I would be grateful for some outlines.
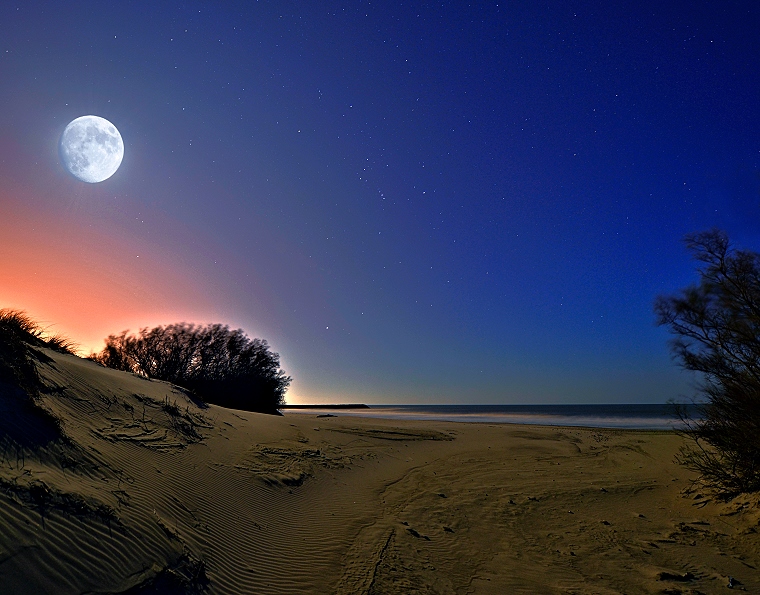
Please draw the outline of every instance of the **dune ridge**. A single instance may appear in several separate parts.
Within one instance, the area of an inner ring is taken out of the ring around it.
[[[697,490],[690,475],[672,461],[682,439],[670,432],[426,422],[301,414],[271,416],[202,405],[176,386],[108,369],[77,357],[40,348],[39,370],[43,387],[38,403],[58,426],[43,430],[35,416],[4,401],[4,416],[20,430],[0,438],[0,591],[12,593],[225,593],[362,593],[723,593],[731,577],[736,590],[760,591],[760,511],[757,497],[742,497],[724,504]]]

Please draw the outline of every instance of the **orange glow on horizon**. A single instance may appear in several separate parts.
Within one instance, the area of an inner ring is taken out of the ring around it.
[[[159,251],[138,238],[125,238],[104,226],[97,230],[83,221],[55,221],[34,215],[26,205],[1,197],[3,204],[12,204],[12,216],[0,221],[0,308],[11,308],[23,310],[52,333],[64,334],[79,345],[83,354],[100,350],[106,336],[124,330],[182,320],[193,321],[204,317],[213,309],[197,287],[189,281],[193,276],[162,257],[161,261],[150,257]]]
[[[73,341],[82,357],[101,350],[108,335],[178,322],[199,323],[221,323],[243,328],[250,335],[266,338],[274,350],[282,354],[281,363],[286,372],[297,379],[295,367],[282,352],[285,341],[278,333],[276,297],[261,283],[255,283],[257,311],[254,315],[241,304],[241,295],[247,302],[252,298],[250,290],[240,292],[235,278],[237,255],[226,251],[204,235],[204,229],[188,228],[155,210],[141,214],[152,222],[152,230],[125,224],[124,212],[111,213],[98,196],[78,196],[60,201],[54,197],[32,198],[27,191],[0,189],[0,207],[5,216],[0,218],[0,307],[22,310],[51,334],[60,334]],[[224,267],[204,268],[202,261],[209,251],[223,263]],[[246,278],[254,277],[254,268],[247,264],[245,271]],[[302,401],[289,393],[289,401],[298,403]],[[302,395],[310,393],[306,387],[298,386]],[[302,402],[313,402],[308,396]]]

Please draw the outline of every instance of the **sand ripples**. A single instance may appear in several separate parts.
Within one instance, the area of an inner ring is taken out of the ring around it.
[[[376,595],[391,593],[580,593],[723,592],[729,575],[747,590],[759,588],[756,530],[760,517],[757,500],[723,506],[684,489],[689,483],[671,459],[680,442],[673,434],[530,427],[473,425],[301,415],[273,417],[198,406],[172,386],[105,369],[73,357],[50,352],[51,363],[39,367],[48,387],[41,404],[60,422],[66,438],[45,429],[44,439],[20,442],[7,433],[0,444],[0,592],[25,594],[154,593]],[[19,408],[7,414],[32,434],[41,428]]]

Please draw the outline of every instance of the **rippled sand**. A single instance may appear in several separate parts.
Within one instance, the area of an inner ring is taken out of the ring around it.
[[[317,594],[484,593],[724,593],[731,576],[735,588],[760,593],[760,510],[756,496],[720,504],[692,487],[692,477],[672,461],[681,439],[671,433],[507,425],[467,424],[294,414],[277,417],[196,405],[175,387],[103,368],[72,356],[46,352],[52,361],[39,367],[47,386],[43,405],[60,420],[66,439],[51,440],[26,413],[5,412],[22,444],[5,436],[0,444],[0,593],[313,593]]]

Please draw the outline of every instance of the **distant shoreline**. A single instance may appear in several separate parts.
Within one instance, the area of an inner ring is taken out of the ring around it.
[[[506,423],[526,425],[590,427],[644,430],[672,430],[681,424],[671,404],[611,404],[521,405],[386,405],[340,404],[325,405],[309,404],[282,407],[280,411],[285,415],[328,413],[354,417],[369,417],[378,419],[417,420],[499,424]],[[684,405],[691,418],[697,418],[701,413],[693,405]]]
[[[335,404],[319,405],[311,404],[309,405],[284,405],[279,407],[279,409],[370,409],[369,405],[363,404]]]
[[[726,503],[696,491],[695,475],[675,462],[684,437],[668,432],[546,425],[558,422],[643,424],[666,417],[667,406],[388,406],[352,404],[297,405],[276,416],[200,404],[168,383],[144,378],[40,347],[45,356],[36,368],[44,385],[65,388],[38,393],[43,416],[22,399],[5,399],[0,434],[9,447],[0,468],[0,594],[97,593],[153,592],[260,593],[332,593],[336,594],[487,591],[493,593],[562,593],[582,591],[640,593],[687,592],[720,593],[733,575],[747,592],[760,593],[760,569],[745,562],[759,558],[757,494]],[[437,418],[486,423],[452,423]],[[509,420],[542,422],[517,425]]]

